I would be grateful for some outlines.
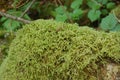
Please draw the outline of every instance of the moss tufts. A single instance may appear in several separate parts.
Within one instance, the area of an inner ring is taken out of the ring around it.
[[[95,31],[94,29],[86,27],[80,27],[74,24],[69,24],[60,22],[56,22],[52,20],[38,20],[36,21],[35,21],[30,24],[23,26],[23,29],[19,30],[16,37],[13,41],[10,47],[9,53],[7,58],[5,59],[0,68],[0,80],[89,80],[93,79],[95,80],[97,75],[95,71],[99,68],[99,63],[102,63],[103,59],[106,63],[110,59],[116,62],[120,62],[120,34],[117,32],[112,32],[108,33]]]

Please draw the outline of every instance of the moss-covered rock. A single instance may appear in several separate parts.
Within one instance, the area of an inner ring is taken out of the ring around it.
[[[19,30],[16,37],[13,41],[10,47],[9,53],[7,58],[5,59],[0,68],[0,80],[96,80],[98,75],[96,74],[96,70],[98,69],[100,64],[98,63],[103,63],[102,61],[106,62],[109,61],[120,62],[120,33],[116,32],[112,32],[108,33],[95,31],[94,29],[86,27],[80,27],[75,24],[69,24],[60,22],[56,22],[52,20],[38,20],[36,21],[35,21],[30,24],[23,26],[23,29]]]

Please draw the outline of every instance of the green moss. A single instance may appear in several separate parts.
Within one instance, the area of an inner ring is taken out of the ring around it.
[[[112,32],[108,33],[95,31],[94,29],[86,27],[80,27],[74,24],[70,24],[58,22],[56,22],[52,20],[39,20],[35,21],[30,24],[23,26],[23,29],[19,30],[16,37],[13,41],[10,47],[9,53],[7,58],[5,59],[0,68],[0,80],[87,80],[96,79],[97,75],[95,71],[99,68],[99,63],[104,60],[108,61],[110,59],[116,62],[120,62],[120,33],[114,32]]]

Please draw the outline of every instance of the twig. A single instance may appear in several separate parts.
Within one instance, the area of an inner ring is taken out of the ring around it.
[[[120,23],[120,21],[116,16],[114,11],[113,9],[113,14],[117,21]]]
[[[32,1],[25,11],[24,11],[20,17],[23,17],[28,10],[29,10],[36,0],[32,0]]]
[[[29,0],[27,0],[24,2],[23,3],[24,0],[20,0],[19,2],[12,4],[12,7],[16,9],[21,7],[25,5],[25,4],[29,2]]]
[[[30,23],[31,21],[23,19],[23,18],[18,17],[10,15],[11,14],[4,13],[0,11],[0,15],[3,16],[7,17],[8,18],[22,22],[26,24]]]

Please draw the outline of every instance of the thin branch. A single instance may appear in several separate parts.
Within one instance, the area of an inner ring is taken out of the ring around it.
[[[14,4],[12,4],[12,7],[16,9],[22,7],[23,6],[31,0],[26,0],[24,3],[23,0],[20,1]]]
[[[0,11],[0,15],[3,16],[7,17],[8,18],[22,22],[26,24],[30,23],[31,21],[23,19],[23,18],[18,17],[10,15],[11,14],[4,13]]]
[[[120,23],[120,21],[116,16],[114,11],[113,9],[113,14],[117,21]]]
[[[36,0],[32,0],[32,1],[25,11],[24,11],[20,17],[23,17],[28,10],[29,10]]]

